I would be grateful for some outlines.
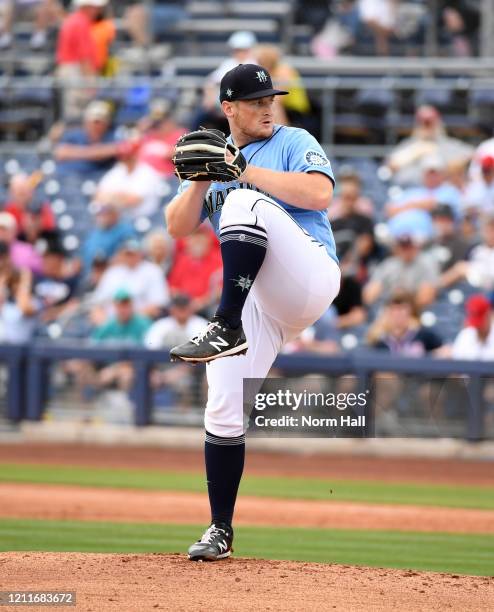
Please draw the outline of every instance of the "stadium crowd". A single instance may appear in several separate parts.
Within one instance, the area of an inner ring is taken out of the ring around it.
[[[35,18],[31,47],[43,47],[49,26],[60,24],[56,50],[57,73],[63,84],[62,122],[54,125],[44,141],[45,160],[39,169],[25,169],[17,162],[4,165],[9,179],[0,214],[0,340],[9,343],[26,343],[34,337],[89,338],[92,344],[124,343],[157,349],[179,344],[198,332],[214,311],[221,291],[221,258],[218,241],[207,222],[187,238],[173,241],[165,231],[163,211],[178,187],[171,160],[175,143],[181,134],[200,125],[224,126],[217,102],[218,85],[223,74],[236,63],[252,61],[268,68],[275,80],[288,84],[291,94],[281,99],[276,110],[278,123],[311,128],[311,102],[300,76],[275,45],[258,44],[254,32],[238,31],[229,38],[230,55],[204,82],[201,107],[185,121],[166,95],[137,107],[123,129],[111,99],[95,95],[95,90],[70,87],[79,77],[111,73],[111,43],[116,33],[111,17],[105,16],[106,0],[75,0],[72,9],[55,0],[8,2],[0,48],[11,45],[12,14],[21,9]],[[430,104],[417,107],[413,129],[382,162],[377,174],[386,187],[388,202],[378,202],[357,165],[335,162],[336,192],[328,211],[342,268],[341,293],[326,314],[285,350],[331,354],[366,345],[398,355],[494,359],[494,138],[474,145],[449,136],[439,110]],[[359,27],[365,26],[374,37],[376,53],[387,54],[392,36],[400,36],[398,2],[316,2],[311,12],[297,11],[298,20],[313,19],[321,5],[312,46],[314,53],[326,57],[350,48]],[[478,20],[469,2],[442,2],[439,19],[456,55],[474,53]],[[127,362],[100,368],[76,362],[69,366],[83,385],[131,387],[133,372]],[[146,46],[156,32],[149,30],[148,5],[131,2],[124,14],[132,44]],[[185,368],[153,371],[153,385],[184,385]],[[169,25],[185,18],[183,3],[155,2],[153,10],[168,14]],[[416,31],[408,24],[407,36],[418,36],[425,13],[414,12]],[[343,41],[338,49],[329,49],[325,42],[338,30]]]
[[[310,0],[310,11],[303,0],[286,1],[285,9],[293,12],[293,23],[309,26],[312,34],[311,50],[314,55],[328,58],[340,54],[392,54],[400,45],[409,51],[424,44],[427,28],[432,21],[438,35],[438,43],[455,56],[466,56],[478,53],[478,35],[481,17],[479,2],[472,0],[442,0],[436,3],[432,11],[428,3],[421,0]],[[178,24],[193,15],[192,2],[180,0],[154,0],[150,2],[127,0],[112,3],[108,0],[1,0],[0,49],[8,49],[15,44],[15,21],[28,21],[33,25],[29,43],[32,50],[41,50],[49,44],[54,32],[60,29],[56,61],[66,77],[71,78],[80,71],[86,74],[111,71],[115,68],[108,65],[110,47],[117,34],[115,18],[119,20],[130,42],[137,47],[148,48],[156,39],[163,38]],[[218,0],[218,16],[235,17],[239,13],[234,0]],[[87,44],[91,30],[94,45]],[[85,39],[86,44],[81,46],[80,42]]]

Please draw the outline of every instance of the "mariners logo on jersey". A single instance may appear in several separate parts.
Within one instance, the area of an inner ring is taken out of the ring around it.
[[[310,165],[317,166],[324,166],[329,165],[329,160],[323,155],[319,152],[314,150],[308,150],[305,154],[305,158],[306,162]]]
[[[253,185],[244,183],[233,183],[233,184],[223,189],[210,189],[205,199],[204,206],[208,217],[211,218],[213,214],[220,211],[228,194],[232,191],[239,188],[255,190],[269,197],[269,194],[264,192]],[[220,184],[215,184],[219,186]]]

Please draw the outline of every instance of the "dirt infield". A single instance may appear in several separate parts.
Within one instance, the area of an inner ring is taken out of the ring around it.
[[[76,590],[77,610],[81,612],[169,610],[184,612],[209,609],[227,612],[262,610],[297,612],[301,610],[321,610],[381,612],[395,610],[419,611],[454,610],[491,611],[494,598],[494,579],[488,578],[323,564],[249,559],[231,559],[214,564],[189,562],[183,556],[157,554],[135,555],[60,553],[0,553],[0,585],[1,589]]]
[[[209,519],[209,508],[206,495],[195,493],[164,492],[31,484],[0,484],[0,517],[42,519],[83,520],[189,524],[206,524]],[[468,533],[494,533],[494,511],[418,506],[408,506],[262,498],[241,495],[237,504],[235,521],[237,525],[291,526],[296,527],[370,529],[386,529],[402,531]]]
[[[273,453],[248,453],[246,459],[246,473],[254,475],[267,475],[343,479],[374,480],[389,482],[413,482],[494,486],[494,466],[492,462],[448,459],[386,458],[342,455],[300,455]],[[0,446],[0,462],[58,464],[145,469],[161,469],[173,471],[203,471],[203,455],[201,451],[148,448],[91,446],[78,444],[25,443]]]
[[[78,610],[88,612],[161,610],[184,611],[212,608],[219,611],[237,612],[263,610],[297,612],[301,610],[381,611],[493,610],[494,578],[325,564],[235,558],[214,564],[188,562],[184,555],[146,554],[17,553],[0,553],[0,590],[76,590]],[[209,517],[207,495],[164,491],[129,490],[21,483],[0,483],[0,517],[191,524],[206,524]],[[346,528],[463,533],[494,533],[494,511],[448,508],[260,498],[240,495],[235,522],[240,525],[280,525],[298,527]],[[307,456],[248,453],[246,471],[250,475],[274,475],[399,482],[494,485],[494,471],[491,463],[448,460],[403,459],[313,455]],[[92,447],[81,445],[21,444],[0,447],[0,462],[76,465],[115,468],[158,469],[170,471],[203,471],[202,453],[194,451],[173,451],[165,449]]]

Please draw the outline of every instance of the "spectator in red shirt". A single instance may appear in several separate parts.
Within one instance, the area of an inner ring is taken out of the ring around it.
[[[37,180],[35,175],[30,176],[20,173],[13,176],[10,182],[9,189],[9,198],[3,209],[15,218],[17,225],[18,237],[22,240],[34,243],[38,238],[55,239],[56,229],[56,221],[49,202],[41,202],[37,200],[35,192]]]
[[[175,258],[168,277],[168,281],[172,294],[186,294],[192,298],[192,305],[195,312],[202,311],[215,304],[221,295],[222,275],[222,263],[219,243],[212,231],[207,225],[201,225],[196,231],[185,238],[177,240]]]
[[[144,122],[140,129],[144,128],[146,132],[141,141],[138,160],[149,165],[163,176],[168,177],[173,176],[174,172],[174,166],[171,160],[174,153],[174,148],[177,141],[187,131],[182,126],[178,125],[173,116],[170,102],[163,100],[157,100],[152,103],[150,115]]]
[[[81,88],[81,79],[88,78],[98,73],[98,57],[97,46],[91,31],[92,24],[96,21],[102,10],[107,4],[109,0],[74,0],[75,11],[64,19],[58,38],[56,57],[58,67],[57,74],[64,87],[64,116],[71,119],[79,117],[83,108],[93,93],[86,88]]]

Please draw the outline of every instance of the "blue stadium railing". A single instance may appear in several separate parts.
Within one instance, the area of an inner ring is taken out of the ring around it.
[[[134,423],[139,427],[152,423],[152,403],[153,395],[150,385],[150,372],[153,364],[169,362],[169,355],[167,350],[154,351],[138,348],[83,347],[79,344],[57,344],[38,341],[26,346],[0,345],[0,361],[8,368],[7,400],[7,417],[13,421],[26,419],[36,421],[42,418],[48,391],[48,369],[52,363],[69,359],[83,359],[106,363],[118,361],[131,361],[135,368],[135,385],[132,396],[135,403]],[[447,378],[453,375],[464,376],[468,400],[465,423],[464,438],[473,441],[484,439],[484,410],[483,387],[486,379],[494,380],[494,363],[452,360],[401,358],[368,350],[361,350],[350,353],[333,356],[302,354],[279,355],[274,366],[286,375],[298,375],[317,374],[336,376],[352,374],[357,378],[358,391],[363,391],[370,388],[373,375],[382,372],[417,376],[425,380]],[[373,414],[369,414],[368,422],[372,423]]]

